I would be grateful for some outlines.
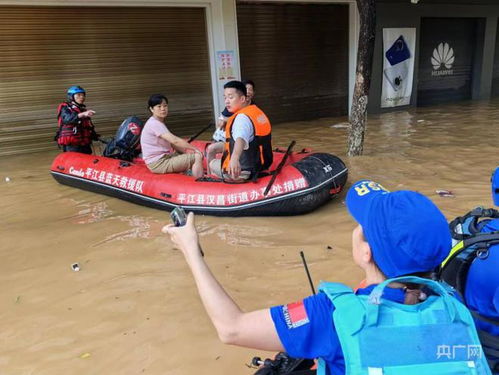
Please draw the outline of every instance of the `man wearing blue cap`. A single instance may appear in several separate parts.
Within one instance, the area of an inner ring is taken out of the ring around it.
[[[407,275],[428,275],[446,258],[451,246],[451,239],[446,219],[437,207],[425,196],[413,191],[389,192],[381,185],[369,180],[363,180],[354,184],[347,193],[346,204],[349,211],[358,224],[352,234],[352,254],[354,262],[365,271],[367,287],[357,290],[356,294],[344,284],[322,283],[317,294],[306,298],[302,301],[246,313],[241,310],[212,275],[201,255],[193,215],[189,213],[186,227],[165,226],[162,231],[170,234],[172,240],[182,250],[195,279],[201,298],[221,340],[225,343],[263,350],[284,351],[294,358],[319,358],[318,374],[447,374],[468,373],[489,374],[469,311],[453,297],[443,285],[430,280]],[[424,292],[418,288],[419,283],[426,286]],[[471,356],[469,349],[475,349]]]
[[[482,345],[490,367],[494,374],[499,374],[499,211],[478,207],[467,214],[450,222],[451,232],[456,243],[447,259],[443,262],[440,277],[454,287],[459,293],[461,299],[472,312]],[[499,166],[492,176],[492,198],[495,204],[499,206]]]

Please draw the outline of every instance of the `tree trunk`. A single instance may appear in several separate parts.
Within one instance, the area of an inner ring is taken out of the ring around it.
[[[350,117],[350,125],[348,139],[348,156],[357,156],[362,155],[363,150],[364,136],[366,126],[367,112],[368,96],[371,80],[371,73],[375,39],[376,13],[376,0],[356,0],[360,18],[360,27],[357,58],[356,77]]]

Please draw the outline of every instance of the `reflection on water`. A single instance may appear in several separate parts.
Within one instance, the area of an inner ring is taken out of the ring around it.
[[[199,300],[190,274],[180,253],[160,231],[162,226],[170,221],[167,213],[58,184],[48,174],[49,167],[56,152],[5,157],[0,162],[0,257],[0,312],[0,369],[7,374],[188,374],[253,373],[244,365],[256,352],[220,344]],[[364,157],[346,158],[346,118],[333,118],[274,126],[274,144],[285,147],[292,139],[297,141],[297,149],[306,147],[339,155],[350,168],[350,183],[359,178],[373,178],[389,189],[413,189],[428,195],[451,220],[478,205],[490,206],[490,174],[499,163],[499,101],[458,104],[393,112],[369,117]],[[355,285],[362,276],[351,260],[350,237],[354,224],[340,198],[310,214],[294,217],[254,218],[220,218],[198,215],[196,219],[206,259],[219,279],[245,310],[298,300],[310,293],[298,251],[305,252],[313,280],[329,279]],[[72,271],[70,265],[77,262],[82,266],[79,272]],[[449,190],[454,196],[439,195],[438,190]]]
[[[159,230],[168,222],[164,221],[161,222],[148,217],[136,215],[132,216],[114,215],[107,202],[94,202],[78,201],[74,199],[70,199],[70,204],[73,204],[78,210],[76,214],[63,219],[69,219],[71,223],[83,225],[101,222],[101,224],[109,225],[113,221],[120,221],[128,224],[128,229],[107,236],[102,240],[92,245],[98,246],[108,242],[117,241],[122,241],[134,238],[150,238],[159,234]],[[201,237],[206,236],[215,235],[224,243],[231,246],[242,246],[253,247],[274,246],[274,241],[270,239],[282,234],[282,230],[260,225],[254,225],[250,226],[246,225],[230,224],[225,223],[212,225],[202,222],[198,224],[199,233]]]
[[[110,235],[105,238],[101,241],[92,246],[98,246],[105,243],[115,241],[123,241],[128,239],[139,238],[149,238],[153,235],[157,235],[157,231],[153,234],[151,230],[153,226],[149,219],[144,217],[136,216],[118,216],[109,220],[118,220],[124,222],[128,224],[130,228],[121,232]],[[156,225],[156,229],[160,228],[160,223],[156,221]]]
[[[210,232],[217,235],[220,240],[228,245],[233,246],[262,247],[272,247],[276,244],[272,239],[281,235],[283,231],[278,229],[260,225],[246,226],[248,225],[226,224],[214,226],[209,232],[208,230],[206,234],[210,234]]]
[[[107,202],[99,202],[93,203],[82,201],[82,202],[70,199],[79,210],[75,215],[69,218],[73,224],[90,224],[100,222],[107,224],[113,221],[117,220],[121,222],[127,223],[129,228],[123,231],[106,236],[103,240],[92,245],[97,246],[105,243],[115,241],[121,241],[134,238],[149,238],[158,234],[157,229],[161,227],[162,223],[147,217],[134,215],[135,216],[113,216],[113,212],[109,207]],[[156,229],[155,233],[152,232],[152,228]]]
[[[75,219],[74,224],[86,224],[103,221],[107,218],[112,216],[113,212],[109,209],[107,203],[105,202],[90,203],[86,202],[78,202],[73,200],[77,207],[85,207],[79,210],[73,218]]]

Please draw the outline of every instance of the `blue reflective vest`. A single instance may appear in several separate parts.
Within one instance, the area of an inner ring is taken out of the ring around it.
[[[345,359],[345,374],[350,375],[420,375],[425,374],[438,375],[491,374],[483,353],[471,314],[466,307],[450,294],[450,289],[441,283],[416,277],[399,277],[387,280],[374,288],[370,295],[355,295],[352,289],[340,283],[320,283],[319,290],[327,295],[335,307],[332,317]],[[425,301],[415,305],[406,305],[387,300],[381,298],[384,289],[390,283],[396,281],[424,285],[435,293],[429,296]],[[319,358],[318,375],[326,374],[325,362]]]

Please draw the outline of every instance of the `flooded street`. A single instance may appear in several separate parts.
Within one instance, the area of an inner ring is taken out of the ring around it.
[[[190,273],[181,254],[159,230],[169,221],[168,213],[58,184],[49,173],[51,161],[58,154],[54,152],[5,157],[0,162],[0,352],[0,373],[9,375],[98,374],[252,374],[255,370],[247,367],[254,355],[264,356],[272,354],[222,345],[201,304]],[[471,102],[370,116],[363,157],[346,158],[346,118],[333,118],[279,125],[274,128],[274,146],[287,146],[292,139],[297,141],[296,150],[306,147],[339,155],[349,167],[348,187],[359,178],[372,178],[390,190],[405,189],[417,190],[430,197],[450,220],[478,205],[491,206],[490,175],[499,164],[499,100],[481,103]],[[313,213],[292,217],[221,218],[196,216],[206,260],[217,277],[243,309],[250,310],[298,300],[311,293],[298,251],[304,250],[315,284],[324,279],[355,285],[361,280],[361,272],[352,262],[350,252],[350,234],[354,224],[343,205],[343,194]],[[451,190],[454,197],[439,197],[437,189]],[[72,271],[71,264],[78,262],[81,271]]]

